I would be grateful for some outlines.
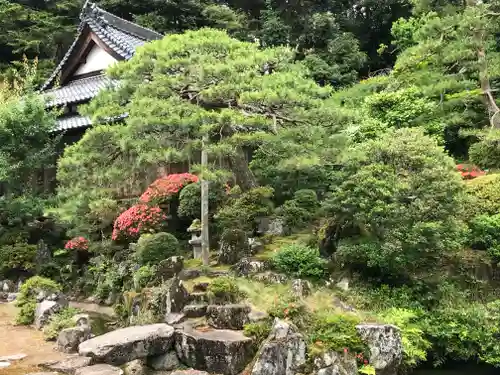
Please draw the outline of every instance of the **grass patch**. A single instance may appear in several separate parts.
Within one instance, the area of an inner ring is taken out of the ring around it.
[[[210,282],[214,279],[206,276],[201,276],[197,278],[184,281],[183,282],[184,287],[188,290],[189,293],[193,292],[193,288],[195,284],[201,283]]]
[[[301,243],[305,244],[310,234],[304,233],[294,234],[289,236],[283,237],[276,237],[272,238],[270,242],[264,245],[264,250],[255,255],[253,258],[257,260],[264,261],[270,260],[279,249],[284,246],[296,243]]]

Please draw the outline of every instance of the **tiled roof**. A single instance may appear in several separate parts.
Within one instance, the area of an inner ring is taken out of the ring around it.
[[[62,131],[90,126],[92,123],[90,118],[88,117],[77,115],[73,115],[71,116],[67,116],[61,117],[57,119],[56,127],[53,132],[57,132]]]
[[[66,104],[83,102],[91,99],[96,96],[100,90],[111,86],[114,82],[109,78],[102,74],[96,76],[92,76],[75,80],[62,87],[46,91],[44,94],[48,99],[47,107],[51,107]]]
[[[41,88],[42,92],[48,89],[54,85],[57,78],[68,62],[73,52],[81,42],[84,29],[88,26],[107,46],[124,59],[130,59],[133,55],[137,47],[151,40],[161,39],[164,36],[156,32],[120,18],[105,11],[94,4],[87,1],[84,6],[80,18],[81,20],[76,38],[59,64],[49,78]]]

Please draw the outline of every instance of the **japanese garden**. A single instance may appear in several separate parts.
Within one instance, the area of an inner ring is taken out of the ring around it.
[[[500,365],[500,111],[497,98],[500,87],[500,3],[496,0],[251,0],[127,0],[75,1],[0,0],[0,239],[0,375],[211,375],[435,375],[496,374]]]

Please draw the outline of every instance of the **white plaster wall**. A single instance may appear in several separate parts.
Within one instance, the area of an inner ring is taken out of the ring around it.
[[[93,72],[105,69],[117,61],[117,60],[97,45],[94,45],[90,51],[86,58],[86,62],[79,67],[75,73],[75,75],[79,75]]]

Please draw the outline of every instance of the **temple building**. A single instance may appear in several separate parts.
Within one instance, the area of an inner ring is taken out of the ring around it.
[[[75,39],[62,59],[45,83],[41,86],[41,91],[48,99],[47,108],[60,108],[62,113],[57,120],[55,132],[62,133],[62,141],[61,148],[78,141],[83,135],[86,129],[92,125],[91,119],[78,113],[78,106],[87,103],[98,94],[100,90],[114,84],[104,73],[106,68],[118,61],[127,60],[133,56],[137,47],[141,46],[147,42],[163,38],[161,34],[128,21],[107,12],[91,2],[87,1],[83,7],[80,17],[80,22]],[[43,182],[39,180],[37,185],[42,186],[45,191],[54,191],[56,186],[55,173],[55,167],[44,169],[41,177]]]
[[[72,138],[77,141],[91,124],[90,118],[78,114],[78,106],[91,100],[99,91],[113,83],[103,74],[106,68],[118,61],[130,59],[134,55],[136,48],[150,41],[163,38],[163,35],[113,15],[87,1],[84,6],[81,13],[77,36],[65,55],[46,82],[42,85],[41,90],[49,99],[48,108],[58,107],[64,110],[57,122],[56,132],[63,132],[68,141]]]

